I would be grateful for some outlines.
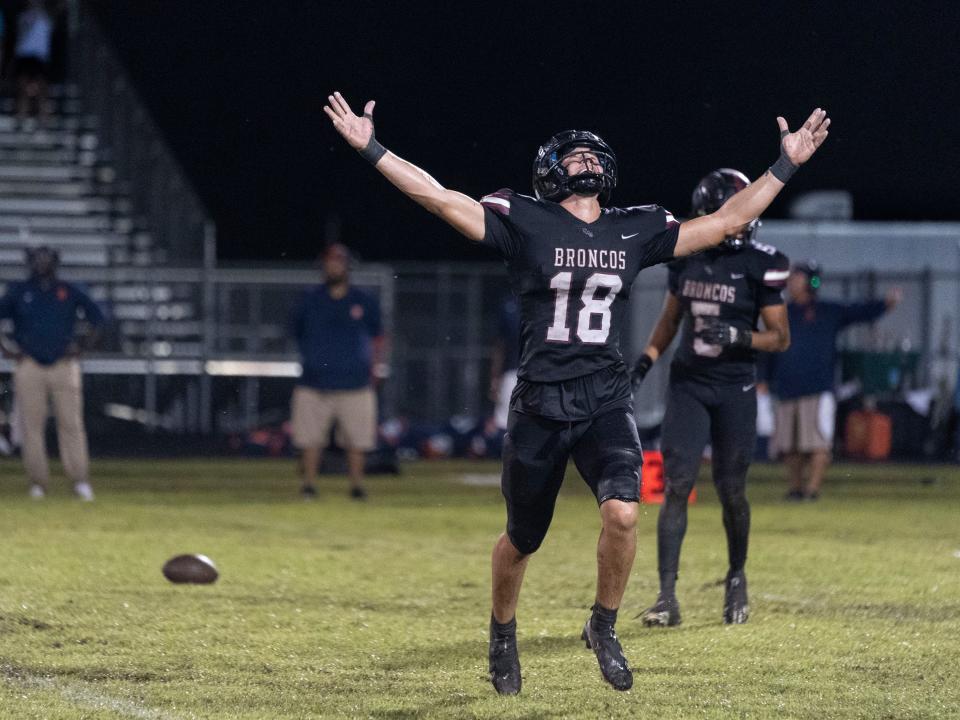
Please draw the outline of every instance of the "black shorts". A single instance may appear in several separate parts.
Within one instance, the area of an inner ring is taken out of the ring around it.
[[[711,443],[713,475],[716,483],[744,482],[747,470],[752,459],[756,440],[756,392],[754,383],[743,383],[712,385],[689,379],[670,379],[666,413],[663,421],[661,443],[664,461],[664,478],[667,489],[689,494],[698,474],[704,449],[707,443]]]
[[[566,422],[588,420],[617,407],[632,407],[632,390],[629,376],[623,363],[617,363],[593,373],[559,382],[545,383],[533,382],[519,378],[511,397],[510,409],[523,413]]]
[[[639,486],[642,455],[632,408],[618,407],[603,412],[590,419],[578,421],[561,421],[511,410],[504,444],[501,489],[507,504],[507,533],[514,546],[523,553],[532,553],[540,546],[552,520],[556,499],[563,481],[570,456],[599,503],[613,498],[634,503],[639,500]]]

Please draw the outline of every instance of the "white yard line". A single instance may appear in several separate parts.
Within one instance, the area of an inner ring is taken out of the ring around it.
[[[459,482],[464,485],[484,487],[499,487],[501,483],[501,477],[498,472],[497,474],[464,474],[459,477]]]
[[[829,601],[822,598],[806,597],[798,597],[768,593],[758,593],[758,597],[766,601],[784,603],[804,607],[827,608],[832,604]]]
[[[108,710],[124,717],[140,720],[178,720],[182,717],[148,707],[138,702],[105,694],[78,682],[63,681],[55,678],[28,673],[8,665],[0,666],[3,680],[7,683],[22,689],[51,691],[59,694],[65,700],[78,707],[93,710]]]

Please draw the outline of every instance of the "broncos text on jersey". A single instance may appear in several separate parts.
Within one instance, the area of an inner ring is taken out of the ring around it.
[[[705,343],[698,335],[704,317],[717,317],[739,328],[756,330],[761,309],[770,305],[783,304],[782,291],[789,273],[789,259],[770,245],[752,242],[741,250],[732,250],[721,247],[672,262],[669,266],[668,290],[679,300],[683,310],[683,317],[680,343],[673,360],[672,375],[679,378],[691,378],[710,383],[752,383],[755,378],[755,351],[744,348],[723,348]]]
[[[619,344],[631,283],[642,268],[672,260],[680,226],[671,213],[656,205],[603,209],[599,218],[591,224],[583,222],[557,203],[539,200],[505,189],[480,199],[485,209],[486,233],[483,242],[499,251],[507,265],[513,290],[519,299],[521,310],[521,357],[518,377],[529,382],[550,383],[588,375],[622,361]]]

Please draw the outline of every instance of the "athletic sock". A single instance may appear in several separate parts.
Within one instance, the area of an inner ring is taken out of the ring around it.
[[[661,596],[667,597],[675,595],[675,589],[678,576],[676,572],[671,572],[660,573],[660,588],[659,592]]]
[[[592,608],[592,615],[590,620],[591,628],[595,631],[602,631],[612,629],[616,622],[618,609],[608,609],[596,602]]]
[[[747,558],[751,517],[750,506],[745,500],[731,507],[725,507],[723,513],[723,520],[728,542],[728,557],[730,573],[734,574],[744,569]]]
[[[512,618],[509,622],[501,624],[496,621],[495,617],[491,614],[491,637],[502,639],[515,636],[516,632],[516,617]]]
[[[674,595],[678,572],[680,552],[687,526],[687,499],[669,494],[665,497],[659,513],[657,529],[658,547],[658,566],[660,582],[660,592],[664,595]]]

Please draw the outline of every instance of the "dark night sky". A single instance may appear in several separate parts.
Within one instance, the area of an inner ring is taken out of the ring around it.
[[[261,3],[220,0],[100,0],[94,3],[147,101],[218,223],[221,259],[304,259],[314,256],[328,215],[341,217],[344,237],[365,259],[486,257],[392,188],[340,140],[321,111],[327,93],[339,88],[357,110],[367,98],[377,99],[377,136],[387,147],[431,172],[443,184],[476,197],[503,186],[530,193],[530,166],[537,146],[556,131],[576,126],[597,131],[616,149],[621,166],[614,204],[660,203],[679,214],[687,212],[690,190],[700,176],[718,166],[734,166],[756,177],[775,159],[778,113],[796,127],[816,105],[826,108],[834,120],[830,138],[818,156],[798,174],[767,217],[782,217],[791,196],[812,189],[843,188],[853,192],[856,218],[960,220],[960,156],[957,151],[957,116],[960,111],[960,3],[765,2],[681,3],[404,3],[289,0]]]

